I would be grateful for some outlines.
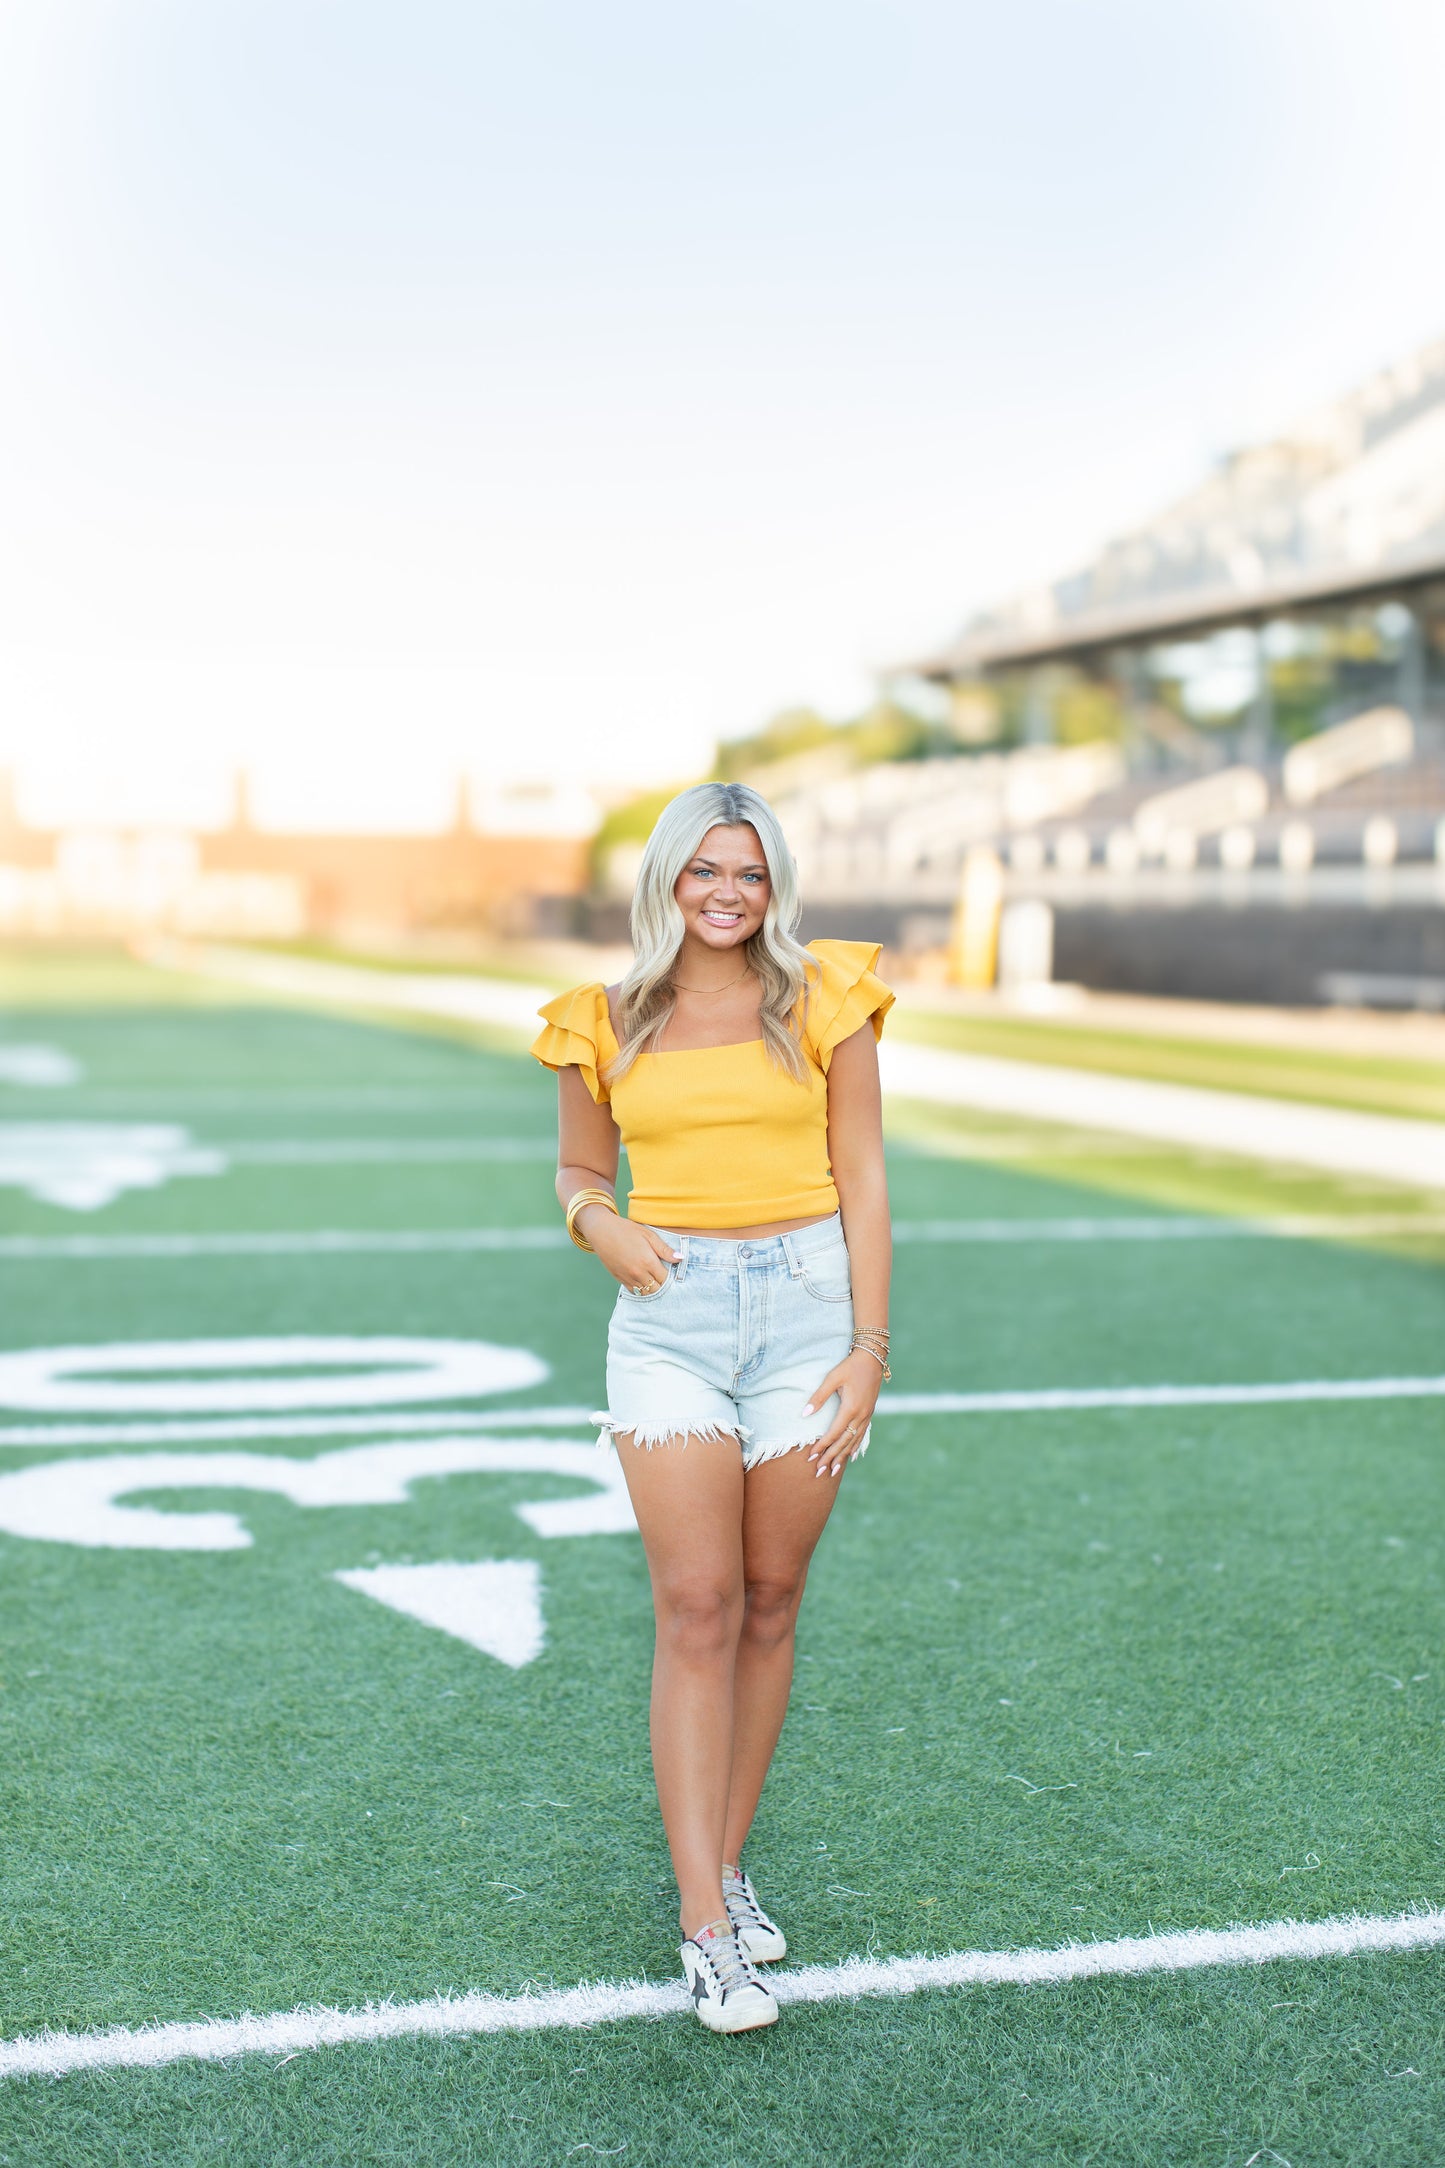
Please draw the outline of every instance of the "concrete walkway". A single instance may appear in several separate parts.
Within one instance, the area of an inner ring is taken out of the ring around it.
[[[1047,1064],[977,1056],[885,1038],[879,1050],[885,1091],[895,1096],[1110,1131],[1181,1145],[1306,1166],[1334,1174],[1362,1175],[1417,1187],[1445,1189],[1445,1124],[1246,1094],[1131,1078]]]
[[[981,1055],[922,1046],[885,1035],[880,1051],[884,1089],[894,1096],[1106,1131],[1422,1188],[1445,1190],[1445,1124]],[[154,949],[147,961],[303,1000],[438,1016],[530,1034],[536,1029],[536,1011],[552,989],[471,975],[393,972],[234,948],[194,948],[168,943]]]

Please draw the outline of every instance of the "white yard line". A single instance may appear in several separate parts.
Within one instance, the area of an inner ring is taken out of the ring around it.
[[[473,1160],[498,1161],[557,1161],[556,1136],[498,1137],[479,1132],[465,1137],[259,1139],[211,1141],[206,1147],[221,1154],[228,1163],[251,1165],[288,1165],[445,1163]]]
[[[1419,1187],[1445,1189],[1445,1124],[1030,1062],[960,1053],[885,1036],[879,1055],[885,1092],[901,1097],[1099,1129],[1339,1173],[1366,1175]]]
[[[516,1406],[505,1409],[311,1415],[239,1415],[232,1417],[16,1425],[0,1429],[0,1448],[150,1444],[272,1438],[289,1440],[323,1436],[410,1435],[495,1430],[527,1433],[540,1427],[595,1430],[587,1406]],[[1178,1407],[1316,1404],[1445,1398],[1445,1374],[1272,1382],[1039,1389],[1028,1391],[885,1393],[875,1409],[878,1417],[961,1414],[980,1415]]]
[[[0,1238],[0,1261],[59,1259],[176,1258],[271,1255],[439,1253],[569,1249],[571,1244],[561,1225],[526,1228],[475,1228],[424,1230],[345,1230],[247,1231],[207,1234],[68,1235]]]
[[[684,2015],[691,2000],[682,1981],[591,1984],[509,1997],[474,1993],[344,2009],[309,2006],[267,2015],[113,2028],[100,2033],[52,2032],[0,2042],[0,2077],[61,2076],[87,2071],[158,2067],[184,2060],[217,2061],[248,2053],[293,2054],[325,2047],[409,2038],[440,2038],[585,2027],[635,2018],[658,2019]],[[888,1959],[858,1959],[770,1974],[769,1983],[782,2005],[817,2004],[958,1988],[1051,1986],[1071,1981],[1408,1951],[1445,1945],[1445,1911],[1424,1911],[1164,1933],[1080,1945]]]
[[[198,1258],[253,1255],[482,1253],[515,1250],[567,1250],[566,1230],[555,1226],[402,1230],[324,1229],[109,1235],[45,1235],[0,1237],[0,1261]],[[892,1230],[899,1244],[1017,1245],[1104,1242],[1176,1242],[1259,1239],[1304,1240],[1445,1234],[1445,1213],[1286,1215],[1251,1218],[1169,1216],[899,1221]]]
[[[1266,1382],[1257,1384],[1180,1385],[1044,1389],[1014,1392],[943,1392],[888,1395],[878,1403],[877,1414],[987,1414],[1205,1406],[1242,1406],[1432,1398],[1445,1397],[1445,1377],[1388,1377],[1380,1378]]]
[[[894,1223],[895,1241],[922,1243],[1060,1243],[1106,1241],[1143,1242],[1249,1239],[1310,1240],[1445,1232],[1445,1213],[1420,1213],[1267,1215],[1256,1217],[1158,1215],[1146,1217],[1096,1216],[1048,1219],[938,1220]]]
[[[536,1090],[497,1091],[488,1081],[454,1088],[395,1086],[317,1087],[281,1084],[264,1080],[244,1089],[162,1082],[144,1086],[80,1086],[66,1093],[64,1105],[71,1110],[141,1109],[162,1115],[176,1108],[289,1114],[297,1112],[470,1112],[484,1120],[498,1111],[519,1112],[537,1108]],[[57,1103],[47,1096],[47,1108]]]

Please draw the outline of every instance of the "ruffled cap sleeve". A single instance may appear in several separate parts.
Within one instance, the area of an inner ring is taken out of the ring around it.
[[[821,967],[821,983],[813,986],[805,1014],[804,1042],[826,1074],[834,1048],[871,1020],[875,1040],[881,1037],[885,1017],[896,997],[874,970],[881,954],[881,944],[818,939],[807,946]]]
[[[538,1010],[545,1027],[530,1046],[531,1055],[552,1071],[576,1065],[594,1102],[602,1103],[610,1100],[609,1088],[598,1072],[614,1057],[618,1049],[609,1015],[605,986],[595,981],[558,996]]]

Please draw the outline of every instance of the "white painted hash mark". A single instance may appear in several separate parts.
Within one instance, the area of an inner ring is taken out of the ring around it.
[[[261,2016],[184,2021],[87,2033],[52,2031],[0,2042],[0,2077],[55,2076],[107,2068],[154,2068],[184,2060],[217,2061],[248,2053],[286,2053],[386,2039],[455,2037],[574,2028],[638,2018],[659,2019],[687,2013],[692,2003],[684,1984],[628,1981],[506,1997],[475,1993],[343,2009],[312,2006]],[[1445,1912],[1432,1908],[1389,1916],[1360,1916],[1155,1934],[1081,1945],[889,1959],[860,1958],[770,1976],[769,1985],[781,2004],[813,2004],[959,1988],[1050,1986],[1078,1979],[1137,1976],[1236,1965],[1258,1965],[1445,1946]]]
[[[66,1210],[88,1212],[102,1208],[127,1191],[155,1189],[178,1177],[215,1176],[225,1172],[226,1160],[220,1152],[195,1145],[188,1130],[172,1124],[67,1123],[66,1122],[0,1123],[0,1187],[19,1188],[40,1201]]]
[[[335,1572],[333,1578],[399,1613],[460,1640],[516,1670],[532,1662],[543,1650],[545,1633],[540,1601],[540,1572],[534,1560],[495,1560],[472,1563],[437,1563],[353,1569]]]

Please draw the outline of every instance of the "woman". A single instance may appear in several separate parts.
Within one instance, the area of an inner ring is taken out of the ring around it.
[[[596,1418],[617,1443],[647,1558],[657,1620],[650,1731],[658,1795],[680,1894],[681,1958],[699,2019],[716,2032],[774,2023],[778,2006],[754,1967],[785,1955],[785,1936],[763,1910],[740,1857],[785,1714],[791,1682],[795,1625],[809,1562],[849,1460],[862,1453],[887,1360],[891,1247],[875,1041],[894,996],[873,973],[876,945],[793,939],[800,908],[792,859],[767,802],[743,785],[703,784],[684,791],[663,810],[644,854],[631,916],[636,961],[617,987],[587,984],[547,1004],[533,1054],[559,1073],[559,1196],[571,1235],[621,1284],[608,1337],[608,1410]],[[623,1220],[612,1193],[623,1143],[634,1183]]]

